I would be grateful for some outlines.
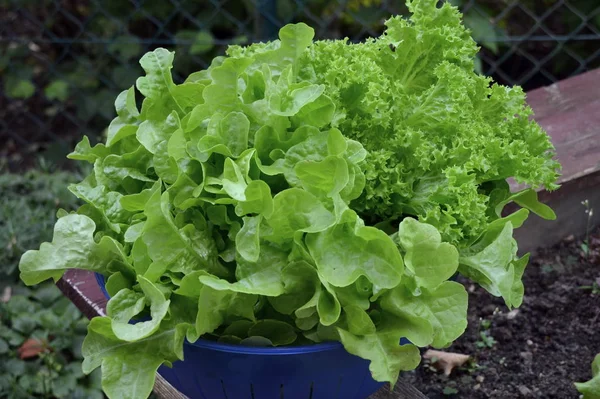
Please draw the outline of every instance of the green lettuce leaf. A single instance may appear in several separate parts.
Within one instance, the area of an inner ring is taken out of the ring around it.
[[[583,395],[583,399],[596,399],[600,398],[600,354],[594,358],[592,365],[592,379],[586,382],[580,383],[575,383],[577,390]]]
[[[141,276],[138,276],[138,282],[143,292],[143,296],[138,296],[136,292],[126,289],[122,289],[113,297],[109,301],[107,305],[107,315],[112,318],[112,328],[113,332],[118,339],[131,342],[140,340],[149,336],[156,332],[160,328],[160,323],[167,313],[170,305],[170,301],[166,300],[163,293],[150,281]],[[134,324],[129,324],[130,320],[144,309],[145,305],[145,301],[149,301],[151,317],[150,321],[141,321]]]
[[[213,289],[209,286],[204,285],[199,289],[198,304],[198,311],[196,319],[196,333],[201,336],[207,333],[211,333],[224,323],[229,323],[240,318],[251,320],[255,320],[254,311],[254,307],[256,300],[256,296],[237,292]]]
[[[448,243],[442,243],[440,234],[434,226],[427,224],[421,223],[412,218],[406,218],[400,224],[397,239],[400,245],[405,251],[404,261],[406,268],[414,277],[418,285],[425,288],[433,289],[451,277],[456,271],[458,267],[458,252],[456,248]]]
[[[464,332],[467,326],[467,309],[468,295],[462,284],[450,281],[446,281],[435,288],[431,290],[423,288],[419,296],[414,296],[407,288],[402,285],[390,291],[382,296],[381,303],[382,309],[403,321],[401,328],[403,336],[419,346],[431,345],[438,348],[442,348],[448,346]]]
[[[517,250],[516,242],[512,236],[513,228],[511,221],[507,221],[501,229],[494,229],[485,234],[478,242],[461,253],[459,261],[459,271],[467,277],[478,283],[494,296],[502,297],[509,308],[521,306],[523,298],[523,286],[521,278],[528,260],[528,254],[521,258],[517,258],[516,254]]]
[[[135,100],[135,91],[133,87],[120,93],[115,102],[115,108],[117,113],[117,117],[113,119],[108,127],[106,145],[111,146],[124,138],[136,134],[138,126],[137,120],[140,115]]]
[[[417,347],[411,344],[403,345],[398,344],[400,337],[392,331],[383,331],[371,334],[360,336],[355,335],[345,330],[337,328],[341,341],[348,352],[357,356],[370,360],[370,370],[373,378],[379,381],[387,381],[394,385],[399,375],[399,371],[410,370],[416,368],[420,361],[420,353]]]
[[[284,287],[282,277],[282,270],[288,263],[286,253],[272,246],[263,245],[259,256],[255,262],[251,262],[240,258],[237,259],[236,282],[232,283],[212,276],[201,276],[200,281],[204,284],[211,287],[216,290],[226,290],[249,294],[255,294],[269,296],[280,296],[284,291]]]
[[[316,269],[305,261],[297,261],[288,264],[281,269],[283,287],[283,294],[269,298],[269,302],[279,313],[286,314],[291,314],[302,307],[311,300],[320,284],[320,281],[317,275]]]
[[[247,333],[249,337],[263,337],[268,339],[275,346],[288,345],[296,341],[297,335],[294,328],[287,323],[277,320],[266,319],[258,321],[251,327],[249,329]]]
[[[97,243],[93,236],[96,227],[95,223],[88,217],[83,215],[70,214],[61,218],[55,223],[53,241],[50,243],[43,243],[38,250],[30,250],[24,253],[19,264],[20,277],[27,285],[34,285],[50,278],[57,282],[67,269],[76,268],[93,271],[104,274],[108,274],[109,266],[115,263],[119,263],[125,268],[130,267],[124,255],[122,246],[111,237],[105,236]]]
[[[501,216],[501,211],[505,205],[512,201],[524,208],[529,210],[541,217],[547,220],[556,220],[556,215],[551,208],[544,204],[539,202],[537,192],[532,189],[526,189],[524,190],[513,194],[508,197],[497,205],[495,209],[498,216]]]
[[[359,307],[355,305],[351,305],[343,308],[344,312],[348,326],[349,332],[355,335],[367,335],[376,333],[376,327],[366,311]]]
[[[227,275],[228,271],[219,262],[215,245],[209,238],[209,232],[198,230],[192,223],[179,228],[170,214],[168,193],[161,193],[158,189],[147,202],[144,212],[147,218],[141,237],[147,247],[149,257],[152,259],[153,263],[147,273],[152,272],[147,276],[152,280],[158,278],[165,270],[188,273],[200,269],[210,271],[220,275]]]
[[[182,345],[185,336],[184,325],[173,329],[161,330],[146,338],[133,342],[122,341],[115,336],[111,327],[111,319],[107,317],[95,317],[88,326],[88,334],[83,343],[82,352],[84,357],[83,372],[88,373],[101,366],[102,372],[102,387],[106,394],[111,398],[135,399],[148,397],[153,390],[157,368],[163,364],[183,359]]]
[[[315,196],[309,192],[296,188],[291,188],[281,192],[274,197],[273,202],[273,214],[266,220],[272,229],[272,234],[274,239],[292,238],[296,231],[313,233],[323,231],[335,224],[335,215],[329,211],[325,205]],[[289,209],[294,209],[294,212],[289,212]]]
[[[393,288],[399,283],[404,269],[402,258],[392,239],[382,231],[364,224],[353,211],[347,211],[343,217],[341,223],[335,225],[322,232],[307,235],[306,244],[321,274],[327,282],[335,286],[342,287],[350,285],[361,276],[365,276],[374,284],[383,288]]]

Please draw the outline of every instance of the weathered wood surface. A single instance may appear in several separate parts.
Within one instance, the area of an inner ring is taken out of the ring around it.
[[[394,391],[390,392],[389,387],[386,386],[368,398],[370,399],[428,399],[425,395],[415,388],[402,380],[401,376],[393,390]]]
[[[591,207],[597,208],[592,219],[592,226],[600,223],[600,87],[597,83],[600,79],[600,68],[543,88],[537,89],[527,93],[527,102],[534,111],[534,119],[549,133],[556,148],[558,160],[562,163],[562,175],[558,182],[563,186],[555,192],[540,191],[540,199],[554,209],[557,215],[557,221],[546,221],[533,214],[522,228],[515,230],[515,236],[522,252],[533,252],[539,247],[551,246],[570,234],[579,235],[584,233],[587,223],[587,216],[580,201],[588,199]],[[513,184],[513,189],[519,188]]]
[[[580,201],[587,199],[597,210],[593,223],[598,225],[600,212],[600,87],[597,83],[600,79],[600,69],[528,93],[527,101],[535,113],[535,118],[551,136],[557,151],[557,157],[563,166],[562,175],[559,181],[563,186],[560,190],[553,192],[540,191],[540,199],[554,208],[558,217],[558,221],[548,222],[532,215],[525,225],[516,231],[516,235],[522,249],[530,251],[540,246],[550,245],[570,234],[582,234],[588,221]],[[106,301],[91,272],[71,270],[56,284],[88,318],[105,314]],[[392,393],[386,386],[369,399],[416,399],[427,398],[421,392],[400,380]],[[182,399],[186,397],[177,391],[158,375],[154,393],[162,399]],[[513,184],[513,189],[519,188]]]
[[[558,153],[558,157],[563,166],[562,175],[558,182],[566,182],[594,172],[600,170],[600,87],[597,83],[600,78],[600,69],[591,71],[546,87],[540,88],[527,93],[527,102],[534,111],[534,118],[550,135]]]

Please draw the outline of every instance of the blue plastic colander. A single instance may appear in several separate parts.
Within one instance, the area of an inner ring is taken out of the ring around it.
[[[314,344],[315,345],[268,348],[226,344],[200,339],[194,343],[184,342],[184,361],[173,362],[173,369],[162,365],[158,371],[172,386],[191,399],[364,399],[379,389],[384,384],[374,380],[371,376],[368,361],[350,354],[337,342]],[[109,299],[103,275],[96,274],[96,278],[105,296]]]

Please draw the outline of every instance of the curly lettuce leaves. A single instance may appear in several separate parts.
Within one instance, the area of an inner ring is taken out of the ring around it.
[[[199,269],[206,270],[218,275],[228,275],[228,271],[219,261],[215,244],[209,238],[209,230],[198,230],[193,223],[177,226],[176,221],[171,217],[168,193],[161,193],[157,190],[147,202],[144,213],[147,218],[142,230],[141,237],[147,248],[149,256],[153,261],[145,275],[152,280],[159,278],[167,270],[186,274]]]
[[[226,322],[230,323],[240,317],[251,320],[255,320],[254,311],[254,305],[257,297],[251,295],[230,291],[216,290],[209,286],[204,285],[200,290],[198,298],[198,312],[195,325],[198,336],[201,336],[207,333],[211,333],[224,323]]]
[[[110,124],[107,130],[107,136],[106,145],[109,147],[126,137],[136,134],[138,126],[139,111],[136,104],[134,87],[132,87],[127,90],[120,93],[115,102],[115,107],[117,115]]]
[[[300,309],[311,301],[316,292],[320,290],[320,281],[314,267],[305,261],[297,261],[286,264],[281,271],[281,279],[283,286],[283,294],[267,298],[269,302],[278,313],[289,315]]]
[[[476,48],[454,7],[431,0],[409,1],[412,18],[391,17],[383,36],[357,44],[340,41],[313,41],[314,31],[304,24],[288,25],[280,30],[280,40],[243,47],[232,46],[207,69],[190,75],[183,84],[176,84],[171,76],[174,54],[161,48],[147,54],[139,61],[146,75],[120,94],[115,101],[116,116],[107,131],[106,142],[93,146],[85,136],[68,157],[93,164],[93,173],[70,190],[86,203],[74,214],[62,214],[56,225],[53,241],[23,255],[20,266],[22,280],[29,285],[60,277],[69,268],[87,269],[107,275],[108,316],[92,321],[84,347],[86,373],[101,365],[104,389],[110,398],[144,398],[150,393],[157,367],[181,359],[183,340],[211,339],[226,343],[279,345],[340,340],[349,352],[370,360],[373,377],[393,384],[401,371],[417,367],[420,346],[445,347],[462,334],[466,326],[467,295],[461,284],[448,281],[457,271],[504,299],[509,308],[523,302],[522,276],[529,256],[518,257],[512,230],[522,225],[530,211],[551,220],[555,213],[537,200],[536,188],[554,188],[558,168],[548,136],[531,119],[521,88],[506,88],[472,72]],[[510,193],[507,178],[530,185],[525,191]],[[502,215],[506,204],[513,202],[522,208],[509,215]],[[136,90],[144,97],[140,110],[136,104]],[[407,338],[413,343],[399,346],[400,338]]]
[[[438,8],[434,1],[415,1],[409,3],[414,15],[408,20],[398,16],[388,20],[386,33],[379,38],[356,44],[340,41],[317,42],[307,50],[305,61],[308,65],[300,76],[314,83],[326,82],[325,94],[336,106],[336,125],[347,137],[359,141],[369,153],[363,168],[366,178],[365,190],[352,206],[362,214],[384,220],[402,214],[417,216],[421,221],[434,225],[446,241],[461,247],[464,240],[479,236],[490,222],[486,214],[488,198],[478,187],[486,182],[514,177],[516,181],[538,187],[543,185],[554,190],[559,164],[553,160],[554,150],[547,135],[530,117],[533,111],[525,105],[523,92],[519,87],[510,88],[491,83],[490,79],[473,73],[473,61],[477,46],[461,23],[458,11],[447,2]]]

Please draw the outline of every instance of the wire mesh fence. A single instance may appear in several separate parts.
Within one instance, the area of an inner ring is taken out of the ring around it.
[[[113,102],[118,92],[132,85],[141,72],[137,60],[147,51],[161,46],[177,51],[174,71],[176,79],[203,68],[230,44],[242,44],[276,38],[278,29],[287,23],[303,21],[315,28],[317,38],[348,38],[354,41],[381,34],[385,18],[393,14],[407,15],[406,6],[399,0],[162,0],[0,0],[0,159],[9,166],[24,168],[40,153],[51,160],[60,160],[78,138],[84,134],[97,139],[113,116]],[[501,83],[522,85],[526,90],[545,85],[600,66],[600,3],[596,0],[451,0],[464,12],[464,20],[482,49],[478,57],[478,68]]]

